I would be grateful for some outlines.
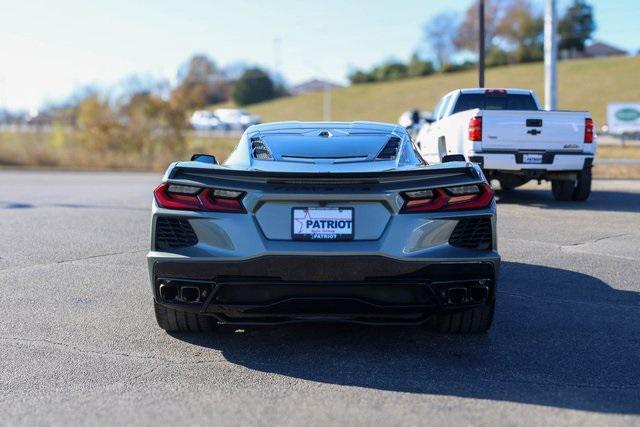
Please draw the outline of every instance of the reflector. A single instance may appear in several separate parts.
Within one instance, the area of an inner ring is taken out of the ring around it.
[[[167,191],[170,193],[184,194],[191,195],[197,194],[201,189],[200,187],[188,186],[171,184],[170,186],[169,184]]]

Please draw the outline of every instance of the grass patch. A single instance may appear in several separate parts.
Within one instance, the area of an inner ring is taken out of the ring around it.
[[[201,152],[215,155],[219,161],[224,161],[238,142],[238,137],[214,137],[190,133],[186,135],[185,155],[176,155],[160,148],[147,150],[143,152],[119,152],[90,149],[82,145],[74,133],[66,131],[61,135],[54,130],[53,132],[0,132],[0,166],[15,167],[37,167],[82,170],[136,170],[145,171],[149,170],[162,171],[173,161],[182,159],[187,160],[192,153]]]
[[[634,164],[610,164],[604,165],[595,165],[593,168],[593,177],[597,179],[640,179],[640,165]]]
[[[601,145],[597,147],[597,153],[596,157],[604,159],[640,159],[640,145],[612,146],[614,145]]]
[[[179,156],[159,150],[149,153],[117,153],[97,150],[90,150],[82,146],[72,132],[67,132],[62,136],[54,132],[0,132],[0,166],[13,167],[39,167],[84,170],[118,170],[163,171],[169,163],[178,159],[188,159],[192,153],[201,153],[214,154],[220,163],[226,159],[238,142],[238,137],[210,136],[197,133],[189,133],[186,138],[187,142],[186,154]],[[640,165],[610,164],[603,164],[594,166],[594,176],[598,178],[629,178],[640,179]],[[630,145],[624,147],[620,146],[603,145],[598,147],[597,158],[608,159],[640,159],[640,146]]]
[[[474,70],[445,74],[437,74],[422,78],[409,79],[393,82],[362,84],[333,91],[331,118],[335,120],[371,120],[395,123],[402,112],[413,107],[431,111],[439,98],[445,93],[453,89],[477,86],[477,74]],[[637,101],[640,97],[640,87],[637,83],[638,70],[640,66],[640,56],[560,61],[558,65],[559,109],[589,110],[598,127],[605,123],[607,102]],[[304,120],[323,120],[323,93],[310,93],[252,105],[248,108],[252,113],[260,115],[263,121]],[[543,63],[532,63],[493,68],[486,71],[487,86],[534,89],[544,103],[544,72]]]

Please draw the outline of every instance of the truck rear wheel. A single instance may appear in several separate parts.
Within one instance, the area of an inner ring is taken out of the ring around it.
[[[585,168],[578,174],[575,187],[572,196],[574,201],[585,201],[589,198],[591,191],[592,175],[591,168]]]
[[[491,302],[480,306],[465,309],[457,311],[435,314],[430,325],[432,329],[438,332],[453,334],[465,334],[482,333],[488,331],[491,326],[495,309],[495,302]]]
[[[573,197],[575,185],[575,180],[552,180],[551,183],[552,187],[552,191],[554,199],[558,201],[572,201]]]
[[[166,307],[159,304],[154,299],[154,305],[156,321],[161,328],[170,332],[208,332],[215,329],[216,323],[214,319],[210,317],[200,315],[196,313],[181,311]]]

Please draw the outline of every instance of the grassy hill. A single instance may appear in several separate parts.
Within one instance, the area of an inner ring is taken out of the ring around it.
[[[413,107],[430,111],[442,94],[457,88],[477,86],[477,75],[475,71],[433,75],[423,78],[409,79],[395,82],[364,84],[337,90],[332,93],[332,120],[368,120],[396,122],[402,112]],[[598,127],[605,123],[607,102],[640,101],[640,56],[562,61],[558,67],[559,108],[591,111]],[[323,93],[312,93],[253,105],[249,108],[251,112],[260,115],[263,121],[298,120],[322,120],[323,108]],[[544,72],[542,63],[535,63],[487,69],[486,85],[490,87],[533,88],[544,103]]]

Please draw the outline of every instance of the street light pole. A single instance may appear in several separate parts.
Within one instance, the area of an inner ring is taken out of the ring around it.
[[[557,107],[557,74],[556,70],[557,54],[557,41],[556,4],[556,0],[546,0],[545,8],[544,29],[544,52],[545,74],[545,110],[555,110]]]
[[[485,18],[484,20],[485,12],[485,0],[479,0],[479,33],[478,48],[479,52],[478,67],[478,71],[479,87],[482,88],[485,86],[484,71],[485,73]]]

